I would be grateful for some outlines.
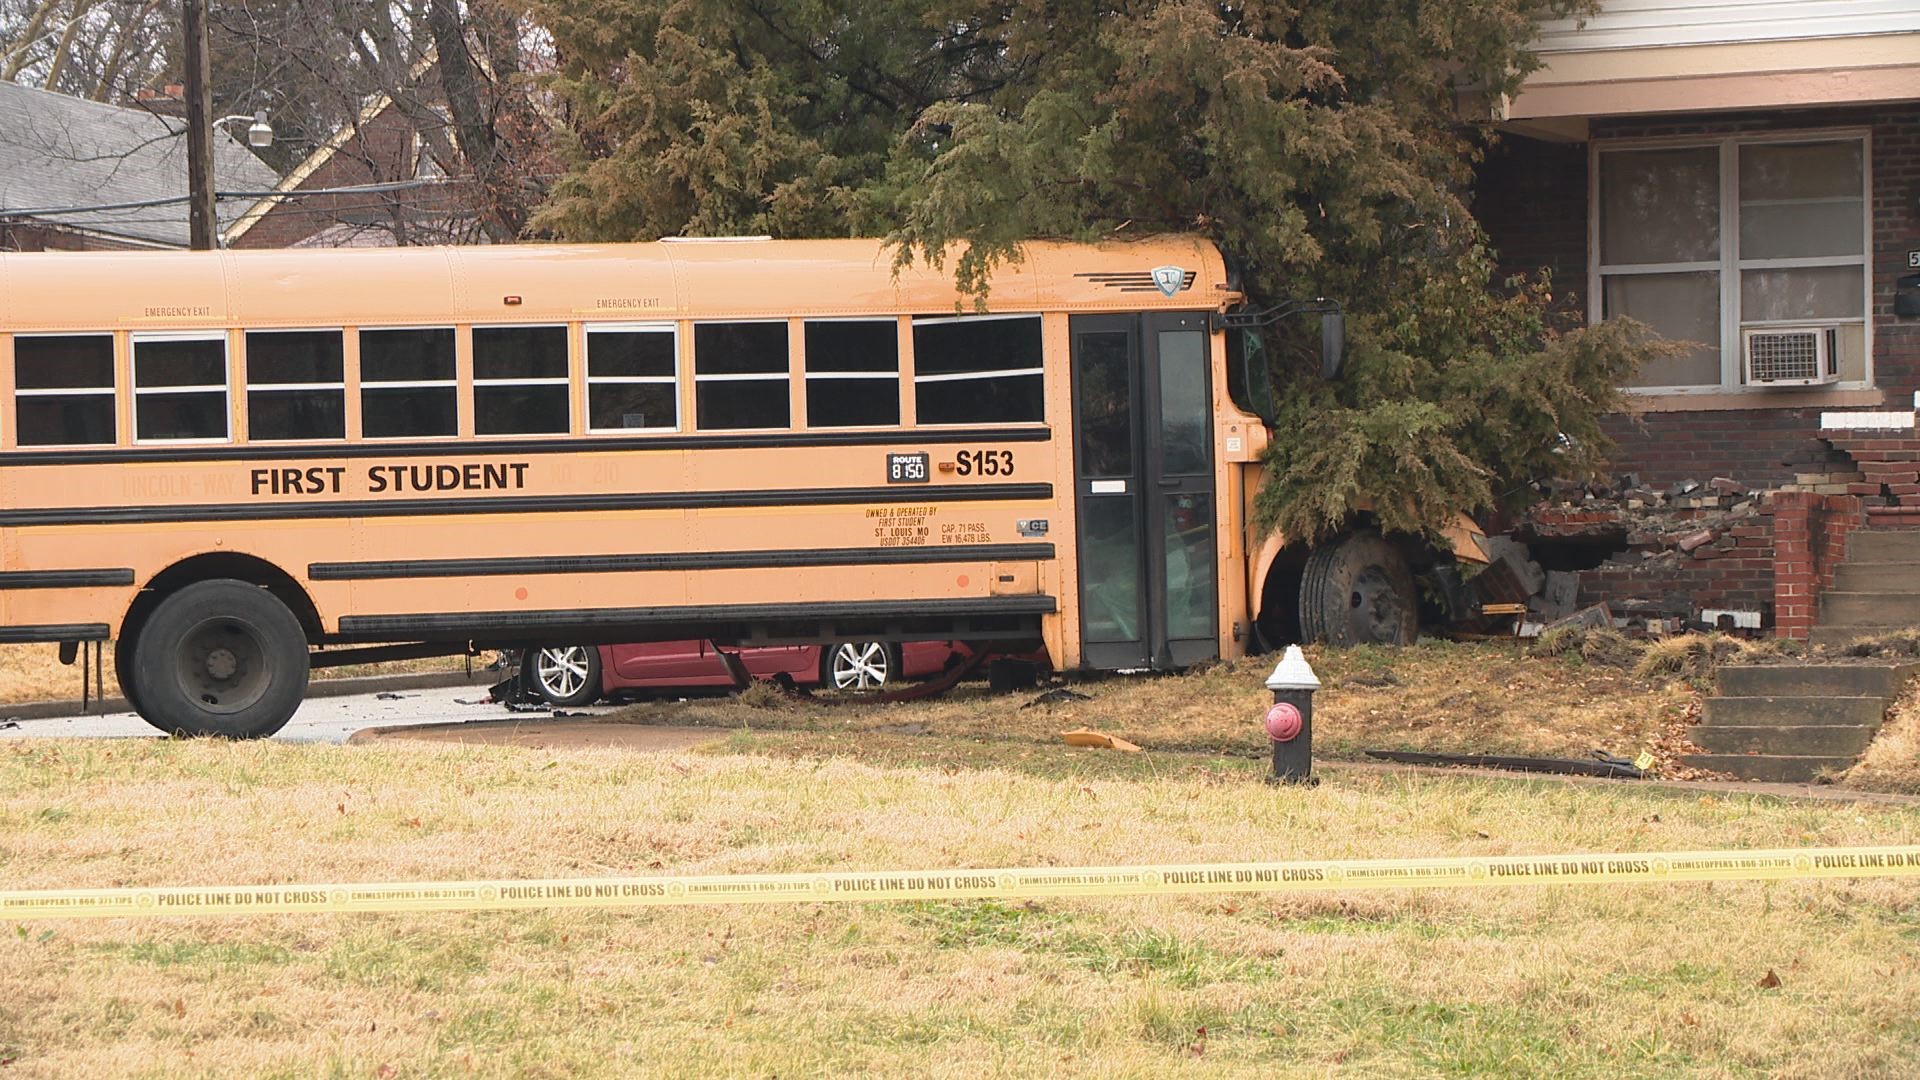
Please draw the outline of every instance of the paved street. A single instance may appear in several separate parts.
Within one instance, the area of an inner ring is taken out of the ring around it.
[[[545,713],[513,713],[501,706],[462,704],[486,698],[485,685],[466,686],[401,690],[384,697],[374,694],[310,698],[274,738],[281,741],[341,743],[356,731],[369,727],[512,719],[545,719]],[[160,733],[131,712],[98,715],[9,720],[0,706],[0,740],[55,737],[100,738],[159,737]],[[605,706],[568,712],[605,712]]]

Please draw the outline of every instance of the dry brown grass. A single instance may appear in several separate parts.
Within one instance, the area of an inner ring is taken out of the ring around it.
[[[0,1060],[8,1077],[833,1075],[1245,1075],[1254,1071],[1363,1074],[1896,1076],[1920,1056],[1920,887],[1910,881],[1593,888],[1498,887],[1474,891],[679,910],[239,918],[30,924],[0,936]],[[1357,857],[1917,842],[1920,811],[1446,777],[1343,773],[1312,790],[1266,788],[1252,762],[1213,773],[1067,782],[998,770],[879,769],[853,760],[424,746],[329,747],[160,741],[13,744],[0,751],[0,879],[13,887],[373,880]]]
[[[1920,680],[1913,680],[1890,710],[1885,723],[1857,764],[1839,777],[1838,782],[1844,786],[1866,790],[1920,794]]]
[[[82,696],[80,664],[61,665],[56,646],[52,644],[0,645],[0,705],[44,701],[77,700]],[[345,666],[314,671],[314,678],[341,678],[371,675],[465,670],[465,657],[454,656]],[[113,650],[110,644],[103,651],[105,692],[111,697],[120,694],[113,663]]]
[[[1428,641],[1411,648],[1308,649],[1308,657],[1324,683],[1315,703],[1314,748],[1325,757],[1360,757],[1366,748],[1585,757],[1596,748],[1632,757],[1697,713],[1698,691],[1682,681],[1638,676],[1617,666],[1588,662],[1577,650],[1553,657],[1532,657],[1517,643]],[[610,718],[620,722],[699,725],[752,730],[781,729],[845,735],[880,732],[1057,744],[1059,732],[1083,725],[1123,737],[1151,750],[1190,750],[1258,756],[1268,745],[1257,723],[1272,698],[1262,685],[1273,659],[1242,660],[1184,676],[1120,677],[1072,685],[1091,699],[1018,709],[1032,694],[1007,699],[970,684],[938,699],[881,708],[800,700],[750,709],[727,697],[637,704]]]

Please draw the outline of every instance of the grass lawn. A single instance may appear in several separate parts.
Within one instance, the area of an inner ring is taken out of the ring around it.
[[[1670,761],[1676,738],[1698,713],[1700,692],[1684,678],[1637,676],[1630,668],[1590,662],[1577,652],[1537,658],[1516,643],[1464,643],[1430,640],[1409,648],[1308,649],[1307,654],[1323,684],[1315,699],[1314,751],[1321,757],[1358,758],[1366,748],[1585,757],[1596,748],[1632,758],[1645,748]],[[1272,697],[1262,684],[1275,658],[1245,659],[1178,677],[1120,677],[1071,685],[1088,699],[1019,708],[1034,696],[1002,697],[972,683],[936,699],[879,707],[786,700],[770,694],[640,703],[610,718],[617,722],[715,726],[734,730],[806,732],[811,747],[830,737],[934,736],[930,747],[960,739],[1058,747],[1059,732],[1084,725],[1128,739],[1150,750],[1263,755],[1268,745],[1258,723]]]
[[[918,1074],[937,1075],[1354,1074],[1899,1076],[1920,1056],[1920,883],[1863,882],[1497,888],[1466,891],[660,910],[46,922],[0,928],[0,1072],[7,1076],[530,1076]],[[1331,769],[1318,789],[1269,789],[1245,756],[1074,751],[1043,742],[1035,710],[1000,710],[1030,740],[986,740],[987,708],[956,702],[951,734],[834,731],[822,720],[792,731],[720,733],[705,751],[649,755],[394,743],[341,747],[165,741],[12,743],[0,750],[0,880],[15,888],[1205,861],[1920,843],[1920,808],[1668,794],[1642,789]],[[1169,699],[1150,717],[1096,706],[1072,722],[1130,721],[1169,738],[1196,725]],[[935,743],[951,747],[943,762],[913,759]],[[1173,694],[1165,679],[1128,692]]]

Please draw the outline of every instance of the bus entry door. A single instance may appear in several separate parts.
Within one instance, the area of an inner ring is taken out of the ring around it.
[[[1218,656],[1212,421],[1208,332],[1204,314],[1083,315],[1071,319],[1079,605],[1084,664],[1097,669],[1180,668]]]

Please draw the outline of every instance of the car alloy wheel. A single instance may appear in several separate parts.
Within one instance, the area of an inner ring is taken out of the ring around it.
[[[828,668],[828,681],[832,688],[838,690],[866,691],[879,689],[891,678],[893,669],[892,655],[887,645],[881,642],[851,642],[837,645],[831,651]]]
[[[552,702],[567,702],[575,699],[587,688],[593,666],[585,646],[542,647],[535,656],[535,677],[542,695]]]

